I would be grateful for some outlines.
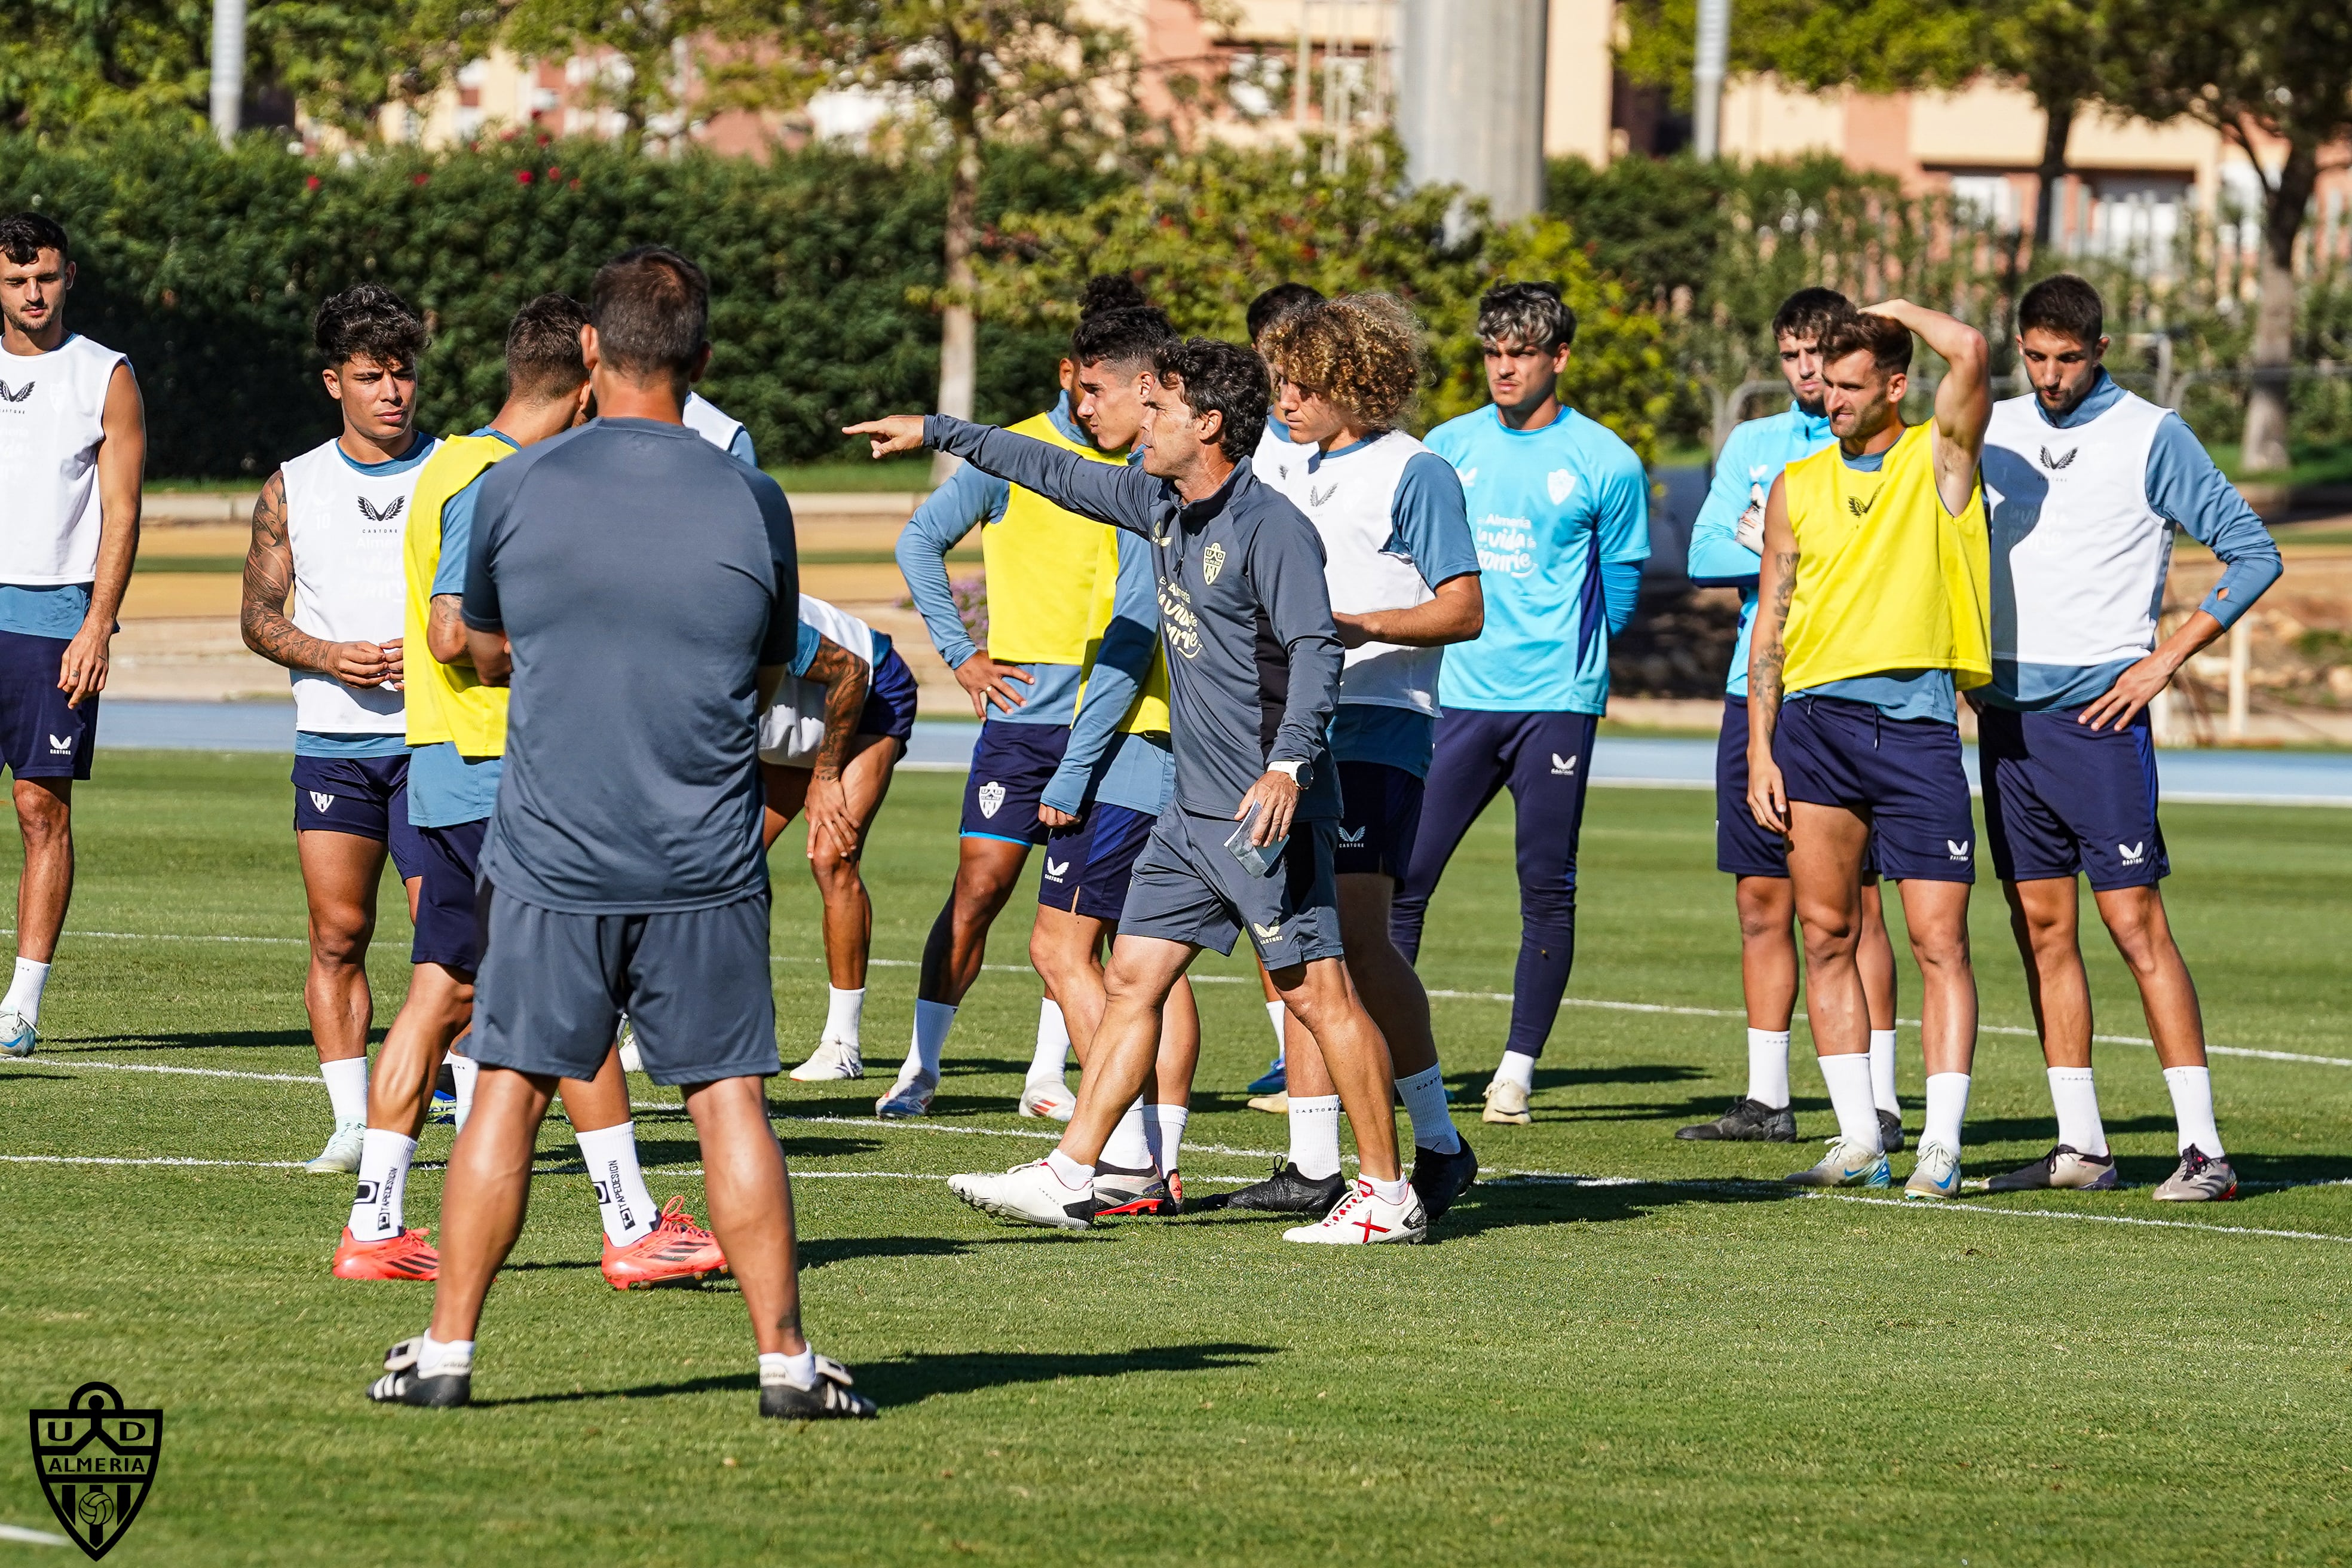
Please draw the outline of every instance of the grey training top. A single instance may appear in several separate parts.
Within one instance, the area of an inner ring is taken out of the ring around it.
[[[462,612],[469,627],[507,633],[514,649],[505,771],[481,858],[481,874],[505,895],[544,909],[578,913],[646,913],[709,908],[752,895],[766,886],[756,753],[757,668],[790,666],[797,643],[798,582],[792,516],[781,488],[683,426],[640,419],[600,419],[520,452],[487,471],[476,507]]]
[[[1322,544],[1311,522],[1287,499],[1257,480],[1245,458],[1214,495],[1188,506],[1169,481],[1135,468],[1104,465],[1046,443],[943,416],[925,416],[925,442],[1075,511],[1141,535],[1152,544],[1161,635],[1168,655],[1176,804],[1191,813],[1231,819],[1243,797],[1274,761],[1307,764],[1297,816],[1301,820],[1338,817],[1341,800],[1325,735],[1336,700],[1343,657],[1329,606]]]

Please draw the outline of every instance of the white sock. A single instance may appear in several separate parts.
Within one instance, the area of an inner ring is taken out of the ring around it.
[[[1896,1030],[1874,1030],[1870,1031],[1869,1053],[1874,1105],[1878,1110],[1898,1113],[1900,1109],[1895,1085],[1896,1056]]]
[[[2084,1154],[2104,1156],[2109,1152],[2098,1109],[2093,1068],[2049,1068],[2047,1076],[2057,1124],[2057,1141]]]
[[[1150,1170],[1153,1163],[1145,1131],[1145,1108],[1139,1100],[1128,1107],[1103,1146],[1097,1164],[1127,1171]]]
[[[1395,1086],[1409,1113],[1416,1148],[1426,1148],[1442,1154],[1453,1154],[1462,1144],[1447,1107],[1439,1065],[1434,1064],[1421,1072],[1395,1079]]]
[[[1275,1037],[1276,1063],[1286,1062],[1286,1021],[1288,1016],[1287,1009],[1284,1003],[1277,999],[1268,1001],[1265,1004]]]
[[[2214,1159],[2225,1154],[2219,1134],[2211,1094],[2210,1068],[2201,1066],[2165,1068],[2163,1074],[2173,1102],[2178,1126],[2178,1149],[2184,1153],[2192,1145]]]
[[[1523,1053],[1507,1050],[1495,1072],[1493,1082],[1515,1084],[1523,1090],[1531,1092],[1535,1058]]]
[[[51,965],[18,957],[15,963],[14,977],[4,998],[0,998],[0,1010],[17,1013],[29,1022],[37,1024],[44,988]]]
[[[419,1342],[416,1375],[426,1377],[470,1373],[474,1361],[475,1341],[462,1341],[445,1343],[435,1340],[428,1331]]]
[[[804,1346],[803,1351],[796,1355],[781,1352],[762,1352],[758,1357],[761,1382],[763,1386],[784,1384],[804,1390],[813,1387],[816,1380],[815,1353],[812,1348]]]
[[[1364,1177],[1365,1184],[1376,1197],[1389,1204],[1403,1204],[1410,1190],[1409,1180],[1402,1176],[1393,1181],[1383,1181]]]
[[[451,1070],[456,1091],[456,1105],[454,1110],[454,1126],[457,1131],[461,1131],[472,1110],[478,1076],[478,1066],[473,1059],[452,1051],[446,1058]]]
[[[1288,1101],[1289,1160],[1306,1179],[1320,1181],[1338,1173],[1340,1168],[1339,1132],[1340,1103],[1337,1094],[1318,1097],[1291,1096]]]
[[[1028,1083],[1066,1081],[1065,1075],[1071,1041],[1065,1016],[1055,1002],[1048,997],[1042,1000],[1033,1058],[1026,1077]]]
[[[400,1236],[404,1228],[404,1185],[417,1141],[391,1131],[369,1128],[363,1136],[362,1160],[349,1224],[353,1237],[360,1242],[378,1242]]]
[[[1818,1056],[1818,1063],[1836,1116],[1842,1141],[1884,1153],[1884,1143],[1871,1092],[1867,1053]]]
[[[1045,1163],[1055,1178],[1064,1186],[1074,1191],[1085,1191],[1090,1187],[1094,1170],[1066,1154],[1058,1145],[1047,1154]]]
[[[1163,1176],[1174,1175],[1180,1168],[1181,1141],[1189,1117],[1189,1107],[1178,1104],[1155,1103],[1145,1107],[1145,1134],[1155,1168]]]
[[[899,1071],[897,1083],[901,1088],[921,1078],[935,1086],[939,1079],[943,1047],[958,1010],[954,1005],[918,1000],[916,1004],[912,1047]]]
[[[368,1060],[363,1057],[320,1062],[320,1071],[329,1094],[333,1119],[338,1128],[354,1122],[364,1124],[367,1114]]]
[[[1786,1109],[1791,1101],[1789,1070],[1790,1030],[1762,1030],[1751,1027],[1747,1030],[1748,1083],[1747,1098],[1773,1110]]]
[[[1926,1079],[1926,1119],[1921,1139],[1921,1147],[1931,1142],[1942,1143],[1956,1152],[1961,1148],[1960,1131],[1970,1087],[1970,1076],[1967,1073],[1931,1073]]]
[[[822,1038],[845,1044],[855,1048],[861,1045],[862,1009],[866,993],[863,987],[846,990],[828,985],[828,1014]]]
[[[575,1131],[575,1138],[594,1186],[605,1236],[615,1247],[631,1245],[651,1231],[657,1215],[645,1183],[634,1135],[634,1121],[599,1130]]]

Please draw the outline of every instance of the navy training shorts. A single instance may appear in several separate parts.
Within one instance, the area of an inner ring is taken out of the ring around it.
[[[1844,807],[1864,816],[1871,825],[1874,855],[1880,873],[1888,879],[1974,883],[1974,820],[1957,725],[1933,719],[1893,720],[1874,705],[1843,699],[1801,695],[1782,704],[1772,750],[1790,801]]]
[[[480,853],[488,822],[484,819],[444,826],[420,826],[415,829],[422,856],[421,879],[411,952],[412,963],[434,963],[460,974],[472,975],[479,970],[482,946],[477,892]]]
[[[90,777],[100,699],[91,695],[78,707],[68,707],[67,694],[58,688],[62,657],[71,640],[0,630],[0,757],[17,778],[58,778],[86,780]]]
[[[646,914],[565,912],[545,910],[499,893],[486,880],[478,902],[484,943],[468,1054],[479,1064],[542,1076],[593,1079],[613,1044],[623,1010],[629,1016],[647,1075],[657,1084],[681,1087],[740,1077],[770,1077],[780,1071],[769,957],[771,896],[768,889],[713,908]]]
[[[1748,748],[1750,736],[1748,704],[1745,698],[1727,696],[1717,755],[1717,834],[1718,871],[1737,877],[1764,877],[1785,880],[1787,877],[1787,838],[1759,825],[1748,804]],[[1875,835],[1864,864],[1862,881],[1866,887],[1878,881]]]
[[[1223,847],[1239,822],[1193,815],[1173,805],[1158,818],[1131,874],[1129,895],[1119,920],[1120,933],[1184,942],[1228,954],[1245,928],[1261,960],[1269,970],[1343,955],[1333,867],[1338,825],[1328,819],[1295,823],[1281,859],[1266,876],[1254,876]]]
[[[2077,721],[2083,707],[2021,712],[1988,705],[1979,717],[1979,753],[1983,773],[1987,837],[1997,876],[2007,882],[2088,876],[2095,892],[2152,885],[2168,874],[2168,859],[2158,816],[2158,775],[2149,716],[2144,710],[2130,725],[2094,730]]]
[[[869,692],[856,728],[856,733],[881,735],[905,742],[910,738],[917,710],[917,684],[910,669],[895,647],[887,647],[873,667]]]
[[[1070,733],[1068,725],[1013,723],[993,719],[984,721],[973,751],[963,799],[960,836],[992,838],[1030,846],[1045,844],[1050,832],[1037,816],[1041,797],[1064,757]]]
[[[402,880],[422,875],[425,856],[417,828],[410,823],[407,801],[408,752],[391,756],[362,758],[295,756],[291,776],[295,790],[294,830],[345,833],[386,844]]]
[[[1343,760],[1336,763],[1343,801],[1333,865],[1335,875],[1381,875],[1402,883],[1408,869],[1420,821],[1425,787],[1423,779],[1405,768],[1369,761]]]
[[[1041,906],[1116,923],[1123,912],[1133,869],[1157,819],[1152,815],[1115,805],[1092,804],[1076,826],[1053,830],[1045,846],[1045,862],[1037,896]]]

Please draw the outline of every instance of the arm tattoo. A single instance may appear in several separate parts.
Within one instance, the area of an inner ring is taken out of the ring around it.
[[[1759,611],[1757,640],[1751,662],[1750,685],[1753,721],[1759,724],[1768,737],[1775,727],[1783,692],[1786,619],[1792,601],[1799,555],[1796,552],[1784,552],[1774,554],[1770,566],[1775,578],[1772,598],[1768,611]]]
[[[293,584],[293,562],[286,514],[285,486],[281,470],[272,475],[257,500],[253,515],[251,542],[245,567],[240,623],[246,646],[264,658],[292,669],[331,673],[331,645],[298,630],[283,612]]]
[[[462,619],[462,595],[435,595],[428,602],[426,652],[439,662],[448,666],[472,666],[472,658],[466,637],[466,628]],[[434,650],[449,644],[453,638],[456,647],[451,658],[443,658]]]
[[[839,779],[855,726],[866,702],[870,679],[870,666],[827,638],[812,661],[805,679],[825,685],[824,733],[812,767],[815,777],[830,781]]]

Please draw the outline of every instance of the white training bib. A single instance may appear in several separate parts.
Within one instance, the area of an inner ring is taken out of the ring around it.
[[[405,584],[403,549],[411,500],[433,442],[429,438],[405,455],[418,459],[396,474],[373,478],[357,470],[332,440],[283,464],[289,542],[293,558],[295,605],[290,619],[299,630],[324,640],[387,643],[404,636]],[[299,731],[330,733],[405,733],[403,692],[391,686],[357,689],[323,674],[290,671]]]
[[[761,761],[793,767],[812,766],[823,742],[826,686],[803,679],[788,678],[780,688],[775,700],[759,718],[758,743]],[[874,659],[872,629],[865,622],[824,601],[803,593],[799,599],[800,621],[872,666]]]
[[[1391,431],[1340,455],[1321,454],[1316,446],[1286,444],[1273,452],[1263,440],[1253,470],[1306,513],[1324,542],[1328,595],[1334,612],[1353,614],[1414,607],[1435,597],[1416,563],[1385,550],[1394,533],[1393,505],[1407,463],[1428,448],[1406,433]],[[1433,716],[1444,650],[1369,642],[1346,650],[1339,703],[1403,708]]]
[[[2168,410],[2126,392],[2115,405],[2086,423],[2061,429],[2046,422],[2031,394],[1995,404],[1986,438],[1982,471],[1990,527],[1993,595],[1990,645],[1994,659],[2087,668],[2142,656],[2152,649],[2175,530],[2147,500],[2145,475],[2153,443]]]
[[[682,410],[682,423],[722,451],[730,450],[736,437],[744,428],[742,423],[730,417],[698,393],[690,391]]]
[[[0,584],[45,587],[93,582],[102,522],[96,475],[105,401],[113,371],[126,356],[73,334],[51,353],[22,356],[0,353]]]

